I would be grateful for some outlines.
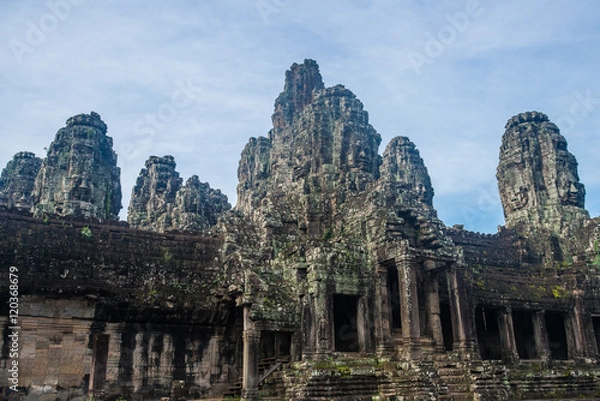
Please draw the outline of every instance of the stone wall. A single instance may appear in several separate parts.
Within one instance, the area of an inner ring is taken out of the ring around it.
[[[99,356],[93,342],[102,337],[107,343],[105,360],[97,366],[105,377],[97,387],[108,395],[159,396],[169,395],[173,380],[184,380],[187,392],[197,396],[223,392],[239,375],[234,359],[239,347],[240,329],[236,324],[235,307],[220,283],[224,282],[218,250],[222,241],[214,237],[177,234],[158,234],[130,229],[122,223],[109,224],[73,219],[36,219],[25,213],[0,209],[0,268],[7,275],[9,266],[17,266],[19,281],[20,365],[19,382],[28,399],[82,399],[98,378],[93,369]],[[0,387],[7,387],[9,325],[7,319],[3,318],[2,356],[0,362]],[[2,298],[0,316],[8,316],[7,281],[0,281]]]

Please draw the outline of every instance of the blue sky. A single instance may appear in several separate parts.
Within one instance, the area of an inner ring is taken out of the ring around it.
[[[592,216],[600,216],[600,176],[596,167],[600,150],[600,81],[597,74],[600,63],[600,4],[596,1],[507,1],[475,0],[462,1],[315,0],[125,1],[59,0],[37,1],[8,0],[0,2],[0,127],[2,134],[0,165],[4,166],[16,151],[29,150],[40,156],[69,116],[97,111],[108,125],[122,169],[124,218],[132,186],[148,155],[173,155],[184,180],[194,174],[225,192],[235,203],[236,171],[240,153],[249,137],[268,134],[274,100],[282,89],[285,70],[308,57],[318,61],[326,86],[341,83],[353,91],[364,104],[373,126],[383,137],[380,154],[393,136],[406,135],[418,146],[435,188],[434,204],[446,225],[461,224],[474,231],[493,232],[504,222],[495,180],[499,146],[507,119],[520,112],[539,109],[558,125],[579,162],[579,175],[587,190],[586,206]]]

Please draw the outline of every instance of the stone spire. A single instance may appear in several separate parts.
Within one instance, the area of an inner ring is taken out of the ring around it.
[[[35,216],[41,216],[45,214],[54,214],[62,216],[79,216],[103,219],[118,219],[118,214],[121,208],[121,199],[120,170],[117,166],[117,156],[113,149],[113,139],[106,135],[107,127],[98,114],[93,111],[89,114],[80,114],[68,119],[65,127],[58,131],[54,140],[50,145],[37,177],[33,193],[34,201],[33,211]]]
[[[172,227],[172,214],[177,192],[181,189],[182,181],[176,169],[176,164],[173,156],[167,155],[162,157],[152,156],[145,162],[145,168],[141,170],[132,191],[127,220],[132,227],[161,232]]]
[[[33,205],[32,193],[37,175],[40,169],[43,160],[35,156],[35,154],[30,152],[20,152],[15,154],[12,160],[7,163],[0,176],[0,205],[12,208],[14,207],[23,210],[30,210]]]
[[[183,231],[192,231],[197,232],[208,228],[216,224],[219,216],[223,213],[231,208],[227,198],[219,189],[212,189],[208,183],[201,182],[196,174],[187,180],[185,185],[181,187],[177,194],[172,219],[173,228]]]
[[[556,125],[543,113],[533,111],[519,114],[508,120],[502,140],[497,175],[500,195],[506,220],[507,227],[521,227],[527,230],[542,230],[555,234],[564,239],[568,238],[576,227],[580,227],[589,216],[584,207],[585,195],[584,185],[579,181],[576,157],[567,150],[567,143]]]
[[[215,224],[219,215],[231,208],[225,195],[219,190],[214,190],[206,183],[202,183],[196,175],[192,176],[183,187],[179,173],[175,170],[176,164],[173,156],[168,155],[162,157],[152,156],[146,161],[144,170],[142,169],[133,189],[127,218],[128,222],[132,227],[159,232],[163,232],[171,230],[192,231],[200,231]]]
[[[282,221],[299,221],[300,226],[310,226],[309,230],[317,237],[323,228],[329,226],[335,209],[345,201],[347,193],[356,194],[378,179],[381,160],[377,150],[382,138],[369,123],[368,116],[362,104],[352,92],[341,85],[325,88],[316,61],[306,59],[303,64],[294,64],[286,73],[284,89],[275,102],[275,109],[272,117],[273,125],[268,138],[252,138],[242,153],[238,171],[238,210],[253,217],[259,224],[266,226],[280,226]]]
[[[303,110],[314,98],[314,92],[324,88],[324,84],[316,61],[308,59],[301,64],[294,63],[285,75],[285,82],[283,91],[278,97],[275,102],[275,111],[272,117],[274,128],[277,130],[291,124],[295,116]]]
[[[434,191],[431,182],[427,169],[414,143],[404,136],[399,136],[392,139],[386,148],[383,154],[383,160],[381,168],[381,182],[390,186],[390,191],[397,196],[397,201],[405,205],[413,208],[434,211],[433,204]]]

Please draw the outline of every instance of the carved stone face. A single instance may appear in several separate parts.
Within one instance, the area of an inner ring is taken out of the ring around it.
[[[372,141],[370,141],[368,135],[370,134],[360,131],[352,131],[347,134],[348,148],[346,155],[342,155],[341,160],[342,168],[346,167],[348,172],[363,172],[372,173],[373,165],[373,156]]]
[[[293,159],[293,172],[294,180],[296,181],[308,175],[310,168],[310,161],[306,155],[299,148],[295,153]]]
[[[582,184],[577,181],[575,177],[572,177],[572,174],[566,172],[558,175],[557,183],[557,189],[560,203],[564,205],[570,205],[582,207],[584,206],[585,190]]]
[[[150,172],[151,176],[155,179],[155,192],[159,194],[164,192],[167,190],[169,178],[170,178],[173,169],[169,166],[161,163],[156,163],[153,167]]]
[[[524,186],[521,186],[511,191],[510,201],[511,207],[513,211],[520,210],[526,207],[528,203],[529,199],[528,188]]]
[[[585,190],[584,185],[580,183],[577,174],[577,163],[572,155],[568,151],[566,145],[566,141],[558,141],[557,150],[557,173],[556,184],[557,192],[560,204],[584,207],[585,197]]]

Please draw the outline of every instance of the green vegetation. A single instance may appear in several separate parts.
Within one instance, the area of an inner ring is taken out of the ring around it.
[[[88,226],[81,228],[81,236],[86,239],[91,239],[93,235],[91,230]]]
[[[568,293],[565,288],[559,285],[557,285],[552,288],[552,293],[555,299],[563,299],[567,297],[568,295]]]

